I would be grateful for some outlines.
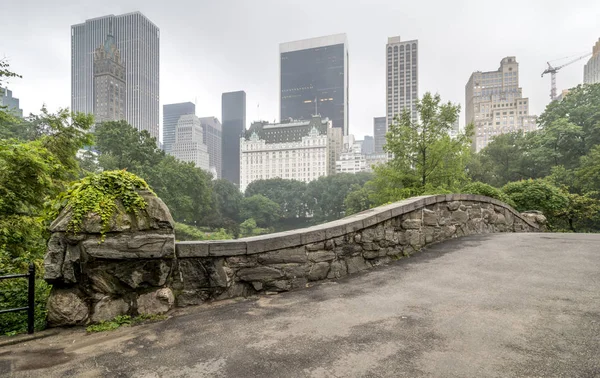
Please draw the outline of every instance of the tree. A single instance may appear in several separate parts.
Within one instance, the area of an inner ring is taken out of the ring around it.
[[[280,216],[280,208],[278,204],[262,195],[259,194],[244,198],[242,205],[241,216],[245,219],[253,218],[259,227],[273,227]]]
[[[357,186],[361,187],[368,181],[373,178],[373,174],[365,172],[355,174],[349,173],[338,173],[334,175],[320,177],[316,180],[312,181],[307,185],[306,194],[307,206],[313,217],[313,223],[320,223],[340,219],[346,215],[346,210],[344,202],[349,193]]]
[[[449,131],[456,120],[461,107],[451,103],[441,104],[441,96],[426,93],[416,106],[419,118],[418,122],[413,120],[409,111],[405,110],[400,117],[397,117],[386,135],[386,151],[393,154],[393,158],[387,165],[376,170],[376,176],[382,176],[389,179],[393,191],[399,188],[408,188],[403,194],[427,192],[438,189],[446,190],[461,186],[467,179],[465,168],[466,162],[470,152],[472,126],[467,127],[466,133],[453,138],[449,137]]]
[[[596,191],[600,189],[600,145],[596,145],[584,156],[580,160],[580,167],[575,172],[577,180],[581,188],[586,191]]]
[[[278,178],[272,179],[256,180],[248,185],[245,192],[245,197],[251,197],[260,194],[279,205],[282,217],[287,219],[306,218],[307,208],[305,197],[306,184],[301,181]]]
[[[196,167],[191,163],[182,162],[168,155],[158,148],[156,140],[145,130],[140,132],[124,121],[112,121],[98,124],[95,131],[96,143],[95,147],[100,154],[98,161],[101,168],[105,170],[116,170],[125,169],[142,177],[153,189],[169,208],[176,221],[197,225],[206,225],[214,209],[212,195],[211,174]]]
[[[375,204],[370,200],[371,193],[368,188],[364,187],[354,184],[351,188],[351,190],[346,197],[344,201],[344,206],[346,215],[351,215],[371,208]]]
[[[570,90],[569,94],[561,101],[552,101],[546,108],[542,115],[539,116],[538,122],[542,130],[549,129],[558,122],[564,122],[569,125],[574,125],[578,127],[576,135],[577,144],[567,146],[574,149],[580,155],[584,155],[596,145],[600,144],[600,84],[584,84]]]

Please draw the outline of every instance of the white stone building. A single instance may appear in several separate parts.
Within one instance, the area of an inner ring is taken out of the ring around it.
[[[593,47],[592,56],[584,66],[584,84],[593,84],[600,83],[600,38]]]
[[[466,96],[466,125],[473,123],[475,127],[473,141],[473,147],[477,153],[482,149],[498,135],[521,130],[525,132],[536,130],[537,117],[529,114],[529,99],[523,96],[522,90],[519,86],[519,66],[514,56],[508,56],[501,60],[500,66],[497,70],[485,72],[477,71],[472,74],[465,88]]]
[[[177,122],[175,142],[172,146],[171,155],[180,160],[186,162],[193,162],[195,166],[209,172],[209,159],[208,148],[203,142],[202,124],[199,118],[192,114],[187,115],[182,115]]]
[[[291,179],[306,182],[335,173],[335,162],[341,152],[342,138],[342,128],[332,128],[332,122],[328,119],[315,116],[310,120],[289,121],[276,124],[270,124],[263,122],[255,122],[240,140],[240,190],[244,191],[250,183],[256,180],[276,178]]]
[[[343,150],[336,162],[336,173],[357,173],[367,170],[366,157],[362,152],[362,148],[361,141],[356,141],[353,135],[344,136]]]

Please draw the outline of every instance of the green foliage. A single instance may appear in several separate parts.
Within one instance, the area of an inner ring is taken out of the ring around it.
[[[158,148],[156,139],[152,137],[147,131],[139,131],[124,121],[106,122],[97,125],[95,131],[96,143],[95,147],[100,154],[98,161],[101,168],[105,170],[119,170],[124,169],[143,178],[169,208],[175,221],[205,225],[212,214],[214,209],[211,182],[211,174],[196,167],[191,163],[182,162],[168,155]]]
[[[300,181],[277,178],[266,180],[258,180],[249,184],[245,192],[245,197],[251,197],[255,195],[261,195],[265,197],[279,205],[280,212],[280,216],[287,219],[302,218],[306,217],[307,209],[305,197],[306,184]]]
[[[188,225],[176,222],[175,225],[175,234],[176,240],[181,241],[188,241],[211,240],[226,240],[233,239],[233,235],[229,234],[226,230],[222,228],[214,232],[205,232],[193,226]]]
[[[502,189],[515,204],[515,209],[521,212],[532,210],[542,211],[548,218],[556,217],[567,207],[569,200],[563,191],[553,185],[542,179],[531,179],[508,183]]]
[[[587,191],[595,191],[600,190],[600,145],[597,145],[590,149],[589,153],[581,157],[580,162],[580,167],[574,172],[579,183],[579,187]]]
[[[280,208],[278,204],[264,196],[259,194],[244,198],[242,203],[241,216],[245,219],[253,218],[259,227],[272,227],[276,220],[280,218]]]
[[[271,233],[273,231],[270,229],[257,227],[256,221],[251,217],[240,224],[240,233],[242,237],[254,236]]]
[[[362,187],[365,183],[373,178],[373,174],[364,172],[355,174],[347,173],[338,173],[334,175],[321,177],[309,183],[306,189],[306,197],[308,210],[313,214],[313,223],[320,223],[335,220],[345,216],[347,212],[344,202],[349,193],[358,186]]]
[[[460,111],[460,106],[451,103],[441,104],[441,96],[426,93],[416,106],[419,117],[419,121],[413,121],[410,113],[407,109],[390,126],[386,139],[386,151],[392,153],[394,157],[388,165],[396,171],[402,174],[401,179],[403,187],[425,187],[428,183],[431,187],[446,188],[455,188],[467,180],[464,167],[470,152],[470,127],[466,133],[453,138],[449,137],[449,131],[456,120]]]
[[[356,185],[352,186],[350,191],[346,197],[344,201],[344,206],[346,215],[351,215],[371,208],[375,204],[370,200],[371,193],[367,187]]]
[[[168,317],[164,315],[148,314],[142,314],[132,318],[132,317],[128,315],[122,315],[116,316],[113,320],[107,321],[103,321],[99,323],[90,325],[85,329],[89,333],[94,333],[98,332],[111,331],[119,328],[122,326],[133,326],[141,323],[159,321],[166,320]]]
[[[513,207],[517,206],[508,195],[499,189],[487,184],[479,182],[472,182],[463,187],[461,191],[462,193],[483,195],[488,197],[493,198],[508,204]]]
[[[28,306],[28,286],[26,277],[19,279],[15,279],[0,281],[0,310],[4,309],[25,307]],[[46,328],[46,303],[51,287],[38,275],[39,279],[36,280],[35,291],[35,320],[34,327],[37,332]],[[27,332],[27,315],[25,311],[13,313],[0,314],[0,334],[13,335]]]
[[[131,173],[122,170],[118,171],[107,171],[97,174],[91,175],[72,184],[68,191],[60,199],[60,208],[70,207],[72,216],[67,229],[74,233],[79,233],[84,217],[93,212],[102,218],[102,234],[108,231],[110,220],[117,210],[118,203],[122,204],[126,212],[134,213],[146,208],[147,204],[137,191],[144,190],[149,191],[150,189],[144,180]]]

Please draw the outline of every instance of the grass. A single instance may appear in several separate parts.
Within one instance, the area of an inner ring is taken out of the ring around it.
[[[111,320],[107,321],[103,321],[99,323],[90,325],[85,329],[89,333],[94,333],[98,332],[111,331],[119,328],[122,326],[133,326],[145,322],[160,321],[169,318],[165,315],[147,314],[142,314],[132,318],[132,317],[128,315],[122,315],[118,316]]]

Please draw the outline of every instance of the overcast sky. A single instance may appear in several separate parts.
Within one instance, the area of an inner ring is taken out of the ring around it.
[[[197,116],[221,116],[221,92],[245,89],[247,96],[247,120],[279,120],[278,85],[278,43],[344,32],[348,34],[350,62],[350,132],[360,138],[373,133],[373,117],[385,116],[385,45],[389,36],[400,35],[403,40],[419,39],[419,96],[428,91],[440,93],[443,99],[464,105],[464,87],[472,72],[495,70],[504,56],[515,55],[520,65],[520,85],[525,96],[530,98],[532,114],[540,114],[549,101],[550,77],[540,77],[547,61],[590,52],[600,35],[600,0],[413,1],[385,0],[313,0],[293,1],[279,0],[174,0],[166,1],[102,0],[21,0],[1,2],[0,10],[0,57],[7,57],[13,70],[23,75],[23,79],[13,79],[8,85],[26,113],[37,112],[44,102],[51,110],[70,106],[70,26],[94,17],[140,11],[161,29],[160,105],[174,102],[196,101]],[[582,83],[584,59],[560,70],[557,77],[559,91]],[[464,111],[459,119],[464,126]]]

